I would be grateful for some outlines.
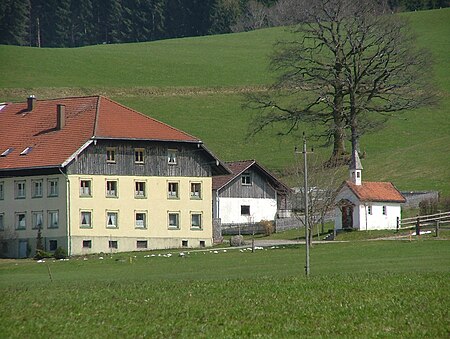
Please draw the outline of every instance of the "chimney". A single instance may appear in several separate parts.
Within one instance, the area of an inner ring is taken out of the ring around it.
[[[57,117],[56,128],[57,130],[61,130],[65,125],[65,105],[59,104],[57,104]]]
[[[36,99],[35,95],[30,95],[27,99],[27,111],[31,112],[34,108],[35,107]]]

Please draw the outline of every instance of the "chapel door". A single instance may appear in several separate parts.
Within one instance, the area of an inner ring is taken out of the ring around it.
[[[347,228],[353,228],[353,206],[343,206],[342,209],[342,228],[346,229]]]

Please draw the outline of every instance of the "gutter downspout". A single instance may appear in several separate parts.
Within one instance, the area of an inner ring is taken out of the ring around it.
[[[67,213],[66,217],[67,231],[67,242],[68,240],[67,247],[68,250],[66,255],[71,256],[71,233],[70,212],[70,182],[68,176],[68,175],[63,172],[61,167],[58,168],[60,172],[66,179],[66,183],[67,189],[66,188],[67,193],[67,197],[66,201],[67,205]]]

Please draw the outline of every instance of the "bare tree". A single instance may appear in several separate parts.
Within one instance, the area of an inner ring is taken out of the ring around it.
[[[277,80],[266,93],[253,93],[248,95],[246,106],[257,109],[258,113],[251,124],[250,135],[254,135],[269,125],[281,123],[285,124],[282,134],[294,133],[302,123],[320,124],[323,128],[315,132],[314,136],[325,140],[324,146],[333,144],[333,150],[330,159],[331,164],[339,163],[346,153],[345,143],[349,131],[353,149],[358,149],[359,136],[382,126],[387,119],[396,113],[429,104],[433,101],[433,92],[429,75],[431,68],[429,52],[415,47],[415,39],[407,22],[401,17],[392,15],[383,1],[369,0],[356,1],[350,0],[320,0],[306,7],[306,22],[297,26],[291,31],[293,39],[276,43],[274,52],[271,58],[271,70],[278,73]]]
[[[338,186],[342,183],[342,173],[339,168],[328,168],[315,154],[309,154],[308,159],[308,219],[309,233],[311,238],[313,233],[316,233],[318,237],[325,232],[324,226],[334,208],[334,200]],[[298,187],[294,188],[290,198],[292,209],[299,220],[305,226],[304,193],[303,187],[304,175],[304,169],[302,163],[302,159],[298,157],[295,164],[290,168],[287,169],[286,174],[291,177],[295,178],[295,182],[298,182]]]
[[[250,0],[245,8],[244,12],[238,20],[235,25],[232,26],[232,32],[238,32],[249,31],[265,27],[268,27],[268,9],[265,5],[254,0]]]

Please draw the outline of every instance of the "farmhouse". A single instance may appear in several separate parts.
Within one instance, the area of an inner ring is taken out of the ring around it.
[[[336,204],[335,215],[335,229],[342,229],[373,230],[376,229],[395,229],[401,216],[401,206],[406,200],[391,182],[368,182],[362,181],[362,166],[357,152],[355,151],[349,168],[350,176],[350,180],[343,182],[339,189],[335,200]]]
[[[212,244],[212,176],[228,174],[226,167],[197,138],[101,96],[90,96],[47,100],[39,100],[30,96],[26,102],[1,104],[0,112],[0,255],[11,257],[24,257],[34,253],[39,228],[46,251],[53,251],[61,245],[70,256],[95,252],[129,251],[173,247],[204,247]]]
[[[278,211],[287,209],[287,193],[291,190],[281,182],[267,170],[254,160],[246,160],[226,163],[226,165],[232,173],[227,175],[217,176],[213,178],[213,212],[214,218],[219,219],[222,224],[234,224],[254,222],[258,222],[262,220],[274,220]]]

